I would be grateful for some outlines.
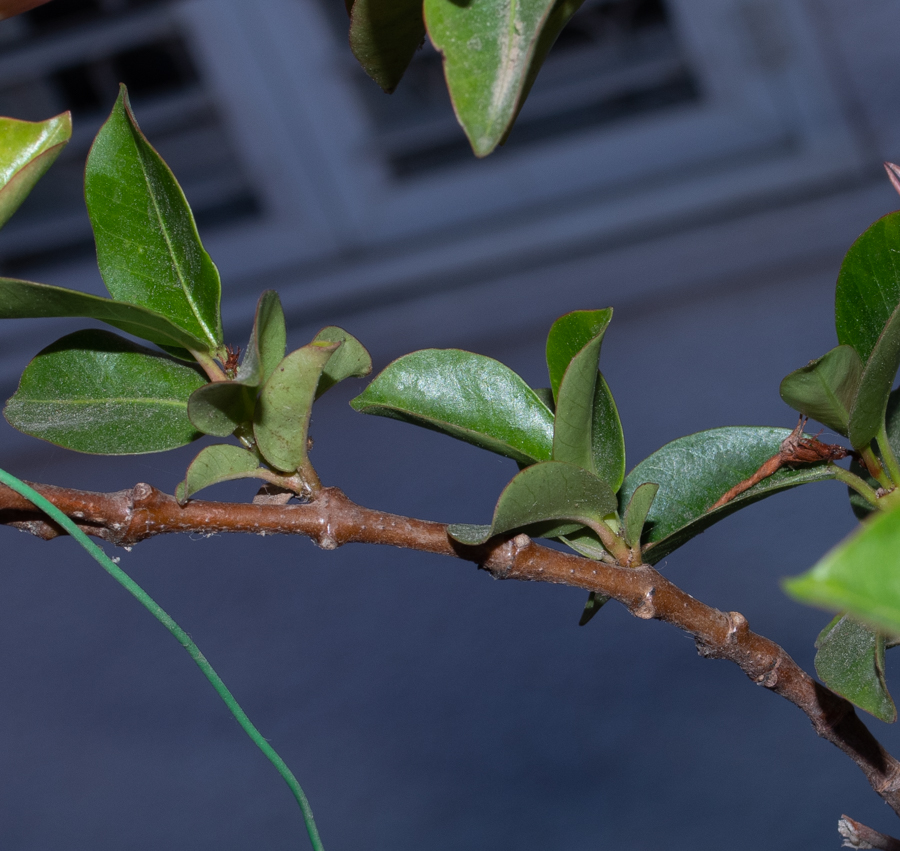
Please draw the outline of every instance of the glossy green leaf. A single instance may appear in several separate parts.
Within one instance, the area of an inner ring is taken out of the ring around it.
[[[72,129],[70,113],[66,112],[53,118],[40,122],[28,122],[0,116],[0,228],[4,225],[56,159],[70,138]]]
[[[275,290],[267,290],[261,295],[257,305],[252,333],[246,354],[237,378],[250,383],[257,379],[260,384],[266,382],[284,357],[286,350],[286,324],[280,298]],[[261,373],[257,374],[256,363],[258,363]]]
[[[25,369],[18,388],[4,410],[5,418],[18,430],[76,451],[98,454],[136,454],[168,450],[189,443],[201,435],[187,418],[187,400],[191,393],[207,381],[197,370],[105,331],[87,330],[68,335],[40,352]]]
[[[425,24],[433,44],[443,55],[445,76],[457,117],[465,131],[476,155],[485,157],[505,138],[525,98],[543,59],[559,32],[581,3],[552,0],[520,0],[506,3],[456,0],[424,0]]]
[[[900,303],[900,256],[897,251],[900,241],[900,212],[894,212],[880,219],[872,225],[856,240],[843,261],[836,286],[835,305],[836,329],[839,343],[850,345],[856,350],[864,364],[868,361],[886,325]]]
[[[605,595],[598,594],[595,592],[590,592],[579,621],[579,626],[583,626],[587,624],[611,598]]]
[[[598,336],[601,340],[613,316],[613,308],[601,310],[589,311],[574,311],[564,315],[554,322],[548,335],[546,347],[546,357],[553,396],[556,399],[561,381],[573,358]]]
[[[532,389],[512,370],[491,358],[455,349],[443,350],[430,349],[411,353],[388,365],[351,404],[357,411],[394,418],[436,430],[513,459],[525,465],[550,459],[553,436],[553,415]]]
[[[188,401],[188,416],[192,424],[199,430],[206,434],[222,437],[231,435],[241,423],[250,423],[253,419],[257,392],[257,388],[238,381],[220,381],[207,384],[193,392]]]
[[[98,134],[88,157],[85,180],[86,199],[95,237],[99,267],[108,290],[115,299],[148,308],[167,317],[170,321],[204,342],[206,351],[214,354],[223,342],[219,307],[221,288],[217,269],[202,246],[190,208],[173,174],[139,131],[123,85],[111,115]]]
[[[328,326],[320,331],[313,340],[317,342],[338,342],[340,346],[328,361],[322,373],[316,393],[316,399],[337,383],[349,377],[362,377],[371,373],[372,367],[371,357],[363,345],[352,335],[337,326]]]
[[[187,470],[185,479],[177,485],[175,494],[179,504],[185,504],[192,495],[202,489],[217,483],[235,479],[257,477],[261,469],[256,455],[250,450],[234,445],[212,445],[204,448],[193,460]]]
[[[555,537],[559,529],[570,528],[572,524],[585,525],[603,523],[604,518],[616,511],[615,495],[607,483],[577,466],[555,461],[549,461],[528,467],[515,476],[502,493],[496,506],[491,526],[487,527],[460,524],[448,526],[448,534],[463,543],[473,545],[484,543],[491,537],[509,531],[541,524],[540,536]]]
[[[878,338],[864,367],[850,416],[848,436],[852,445],[857,448],[865,447],[877,434],[883,422],[889,397],[900,362],[900,306],[892,314]]]
[[[312,343],[285,356],[263,387],[257,404],[254,425],[254,434],[259,449],[266,461],[276,469],[286,472],[296,471],[306,460],[309,422],[316,389],[325,364],[338,347],[338,343]]]
[[[815,666],[818,676],[830,689],[881,720],[891,724],[896,720],[897,712],[885,680],[885,640],[882,634],[846,615],[838,615],[820,634],[816,642],[817,654],[815,660]]]
[[[385,92],[393,92],[403,75],[417,49],[422,46],[425,36],[425,26],[423,18],[422,0],[354,0],[351,5],[351,20],[349,38],[352,51],[368,75],[379,84]]]
[[[166,317],[147,309],[130,304],[58,287],[18,280],[0,278],[0,318],[84,317],[102,321],[123,331],[161,345],[172,345],[184,348],[202,349],[206,346],[201,340],[169,321]]]
[[[795,410],[847,437],[850,417],[863,372],[863,364],[855,350],[850,345],[839,345],[817,360],[791,373],[781,381],[780,392],[783,400]]]
[[[632,494],[625,509],[623,521],[625,539],[629,546],[634,546],[640,543],[644,526],[655,498],[659,490],[659,484],[646,482],[637,487]]]
[[[658,483],[659,490],[647,517],[643,538],[648,547],[644,550],[644,560],[652,565],[716,522],[753,502],[797,485],[834,478],[833,465],[805,465],[796,469],[783,468],[715,511],[707,510],[729,489],[753,475],[763,463],[779,451],[781,443],[790,433],[789,429],[762,427],[727,427],[701,432],[678,439],[666,445],[636,466],[627,476],[619,495],[620,505],[624,510],[638,486],[646,482]]]
[[[900,635],[900,508],[884,512],[877,512],[856,531],[829,552],[808,573],[785,581],[784,588],[790,595],[806,603],[834,610],[843,611],[894,636]]]

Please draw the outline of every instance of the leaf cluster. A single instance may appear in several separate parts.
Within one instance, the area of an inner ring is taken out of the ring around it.
[[[389,364],[351,404],[355,410],[426,427],[510,458],[520,469],[499,496],[489,524],[450,526],[450,535],[463,544],[480,544],[495,536],[525,534],[559,541],[585,557],[629,568],[654,564],[732,512],[788,488],[835,478],[850,485],[856,505],[875,515],[855,538],[833,552],[809,574],[786,585],[792,595],[846,612],[819,639],[819,672],[830,686],[884,719],[895,715],[883,677],[883,650],[900,632],[900,589],[894,564],[900,524],[896,519],[900,406],[891,391],[900,360],[900,271],[894,261],[900,213],[876,222],[848,251],[836,289],[837,348],[785,377],[780,392],[790,406],[848,438],[857,464],[849,471],[832,462],[841,454],[815,456],[816,439],[783,428],[736,426],[707,430],[672,441],[626,472],[625,436],[612,391],[600,367],[602,345],[613,317],[612,308],[574,311],[554,321],[545,344],[549,386],[533,388],[507,366],[479,354],[452,349],[415,351]],[[261,294],[243,357],[223,340],[219,273],[203,247],[189,205],[170,170],[140,131],[123,87],[89,154],[85,178],[86,201],[96,240],[99,267],[111,299],[22,280],[0,279],[0,318],[77,316],[98,320],[152,345],[154,349],[108,331],[82,330],[46,346],[28,365],[3,414],[19,430],[83,453],[122,454],[164,451],[207,435],[234,440],[207,446],[194,458],[176,492],[182,504],[203,488],[230,479],[257,478],[290,494],[313,498],[321,485],[309,459],[311,406],[337,381],[370,373],[371,359],[362,344],[341,328],[327,327],[305,346],[287,353],[284,313],[274,290]],[[71,130],[67,115],[34,125],[5,119],[0,161],[0,217],[8,218],[65,143]],[[377,3],[356,0],[351,10],[361,45],[371,20],[385,12]],[[605,600],[592,594],[581,618],[586,624]],[[799,461],[783,449],[792,440],[811,451]],[[535,19],[522,32],[545,33],[548,19]],[[521,14],[541,11],[524,3]]]
[[[190,208],[174,175],[140,131],[123,85],[113,109],[90,150],[85,173],[85,196],[97,247],[98,266],[112,299],[22,280],[0,279],[0,318],[81,317],[98,320],[159,347],[151,349],[108,331],[84,330],[66,336],[39,352],[26,368],[18,388],[3,410],[8,422],[21,431],[76,451],[101,454],[130,454],[162,451],[182,446],[204,435],[237,437],[238,444],[208,446],[195,458],[177,492],[183,501],[205,486],[229,479],[256,477],[299,494],[307,494],[319,484],[308,461],[308,428],[312,401],[337,382],[372,370],[369,355],[353,336],[335,326],[323,329],[308,345],[286,355],[285,319],[277,293],[268,290],[260,298],[242,361],[225,345],[221,319],[221,285],[218,271],[202,245]],[[67,114],[36,124],[3,119],[0,158],[0,218],[6,221],[69,138],[72,124]]]

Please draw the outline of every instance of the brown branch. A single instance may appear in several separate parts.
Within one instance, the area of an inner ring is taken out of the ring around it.
[[[880,849],[880,851],[900,851],[900,841],[890,836],[881,833],[867,826],[852,819],[843,814],[838,824],[839,833],[843,838],[842,847],[847,847],[859,849]]]
[[[743,614],[722,612],[693,598],[647,565],[629,568],[598,562],[539,546],[525,534],[471,548],[450,540],[443,524],[393,515],[358,506],[336,488],[324,488],[307,504],[233,504],[192,500],[181,508],[175,499],[142,482],[130,490],[101,494],[43,485],[32,485],[89,533],[119,545],[131,545],[154,535],[177,532],[283,534],[303,534],[328,551],[350,542],[389,545],[471,560],[497,578],[549,582],[577,587],[616,599],[638,618],[665,620],[693,636],[701,656],[731,660],[753,681],[792,702],[808,716],[817,734],[836,745],[859,766],[876,792],[900,815],[900,763],[884,750],[856,714],[852,705],[808,676],[779,645],[751,631]],[[0,485],[0,524],[15,525],[43,538],[52,538],[62,532],[16,492]]]

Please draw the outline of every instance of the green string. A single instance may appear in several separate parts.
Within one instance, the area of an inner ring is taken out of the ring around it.
[[[308,800],[297,780],[286,764],[254,726],[224,683],[185,631],[132,579],[99,548],[81,529],[53,504],[26,484],[0,468],[0,481],[32,503],[57,523],[83,547],[107,572],[141,603],[180,643],[200,668],[245,732],[276,768],[291,790],[301,809],[308,834],[314,851],[324,851]]]

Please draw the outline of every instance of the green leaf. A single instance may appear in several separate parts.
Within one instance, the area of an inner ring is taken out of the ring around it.
[[[425,27],[422,8],[422,0],[356,0],[350,4],[351,20],[349,37],[351,49],[365,71],[387,93],[393,92],[403,75],[417,49],[422,46],[425,36]]]
[[[582,363],[580,357],[573,360],[572,369],[566,373],[567,379],[563,382],[556,410],[553,451],[553,459],[576,464],[605,479],[617,491],[625,477],[625,452],[624,435],[616,406],[610,389],[602,374],[593,369],[594,386],[589,389],[592,376],[585,370],[579,368]],[[586,392],[590,394],[586,398],[580,394]]]
[[[356,411],[394,418],[436,430],[513,459],[525,465],[550,459],[553,439],[553,415],[533,390],[512,370],[491,358],[455,349],[443,350],[430,349],[411,353],[388,365],[351,404]]]
[[[854,448],[863,448],[876,436],[883,422],[889,397],[900,362],[900,306],[891,315],[877,340],[865,365],[850,416],[848,436]]]
[[[829,609],[843,611],[894,636],[900,635],[900,534],[900,510],[896,507],[889,511],[875,513],[859,529],[830,551],[807,573],[785,581],[784,586],[788,594],[803,602]]]
[[[86,317],[102,321],[118,329],[158,344],[185,348],[204,349],[204,342],[171,322],[165,317],[148,309],[63,288],[19,280],[0,278],[0,318]]]
[[[555,411],[555,403],[552,390],[551,388],[534,388],[534,393],[552,413]]]
[[[897,252],[900,241],[900,212],[894,212],[880,219],[868,228],[856,241],[845,256],[836,285],[835,306],[836,329],[839,343],[853,346],[864,364],[868,361],[886,325],[900,303],[900,257]]]
[[[237,379],[251,382],[256,379],[258,383],[265,383],[285,356],[286,346],[286,325],[280,298],[275,290],[266,290],[260,297],[257,305],[252,333],[243,362]],[[261,371],[257,377],[257,362]]]
[[[847,437],[850,415],[863,373],[863,364],[855,350],[849,345],[839,345],[817,360],[791,373],[781,381],[780,392],[783,400],[795,410]]]
[[[266,461],[276,469],[287,472],[294,472],[306,461],[307,453],[308,427],[316,389],[325,364],[340,344],[314,342],[287,355],[273,373],[263,387],[257,404],[254,425],[254,434],[259,449]]]
[[[554,400],[557,398],[559,387],[565,373],[574,357],[592,341],[599,337],[601,341],[613,315],[613,308],[590,311],[574,311],[564,315],[554,322],[548,335],[546,347],[546,357]]]
[[[578,554],[593,560],[599,560],[608,554],[596,534],[589,529],[583,527],[560,535],[558,539]]]
[[[71,137],[72,127],[70,113],[67,112],[42,122],[30,122],[0,117],[0,228],[4,225],[53,163]]]
[[[891,447],[896,456],[900,456],[900,388],[892,392],[889,398],[885,418],[886,432]],[[861,520],[868,516],[875,509],[871,504],[855,491],[848,487],[848,495],[850,499],[851,507],[856,517]],[[881,485],[854,459],[850,466],[850,471],[859,476],[877,491]]]
[[[120,455],[163,451],[187,444],[200,436],[187,417],[187,400],[191,393],[207,380],[195,369],[105,331],[87,330],[68,335],[40,352],[25,369],[17,391],[7,404],[3,414],[12,426],[21,431],[67,448],[86,453]]]
[[[204,341],[204,349],[211,355],[223,344],[219,307],[221,288],[217,269],[202,246],[188,203],[170,170],[140,132],[123,86],[112,112],[96,138],[87,161],[85,187],[88,210],[94,230],[99,267],[108,290],[115,299],[148,308],[163,315],[195,337]]]
[[[884,635],[846,615],[837,615],[820,634],[816,642],[817,654],[815,660],[816,670],[821,680],[833,691],[885,722],[893,723],[897,716],[896,708],[887,688],[884,665],[885,643]]]
[[[583,626],[587,624],[611,598],[605,595],[602,595],[595,592],[590,592],[586,602],[578,625]]]
[[[340,346],[328,361],[321,376],[316,394],[316,399],[337,383],[349,377],[362,377],[372,372],[372,362],[369,353],[357,339],[347,332],[337,326],[329,326],[319,331],[313,342],[339,342]]]
[[[482,527],[459,524],[448,527],[448,535],[465,544],[479,545],[497,534],[542,523],[539,536],[554,537],[574,523],[580,526],[603,523],[604,518],[614,513],[616,509],[615,495],[607,483],[579,467],[561,462],[549,461],[528,467],[515,476],[502,493],[496,506],[491,527]]]
[[[221,437],[230,436],[241,423],[249,423],[253,420],[257,391],[257,387],[236,381],[220,381],[207,384],[193,392],[188,401],[188,416],[192,424],[203,433]]]
[[[623,520],[625,539],[629,546],[634,546],[640,544],[644,525],[660,486],[656,483],[646,482],[637,487],[632,494],[625,510]]]
[[[626,461],[624,436],[617,408],[610,389],[602,373],[598,373],[593,402],[591,429],[591,450],[597,474],[606,480],[616,492],[621,486],[625,477]]]
[[[778,492],[801,484],[834,479],[833,465],[806,466],[795,469],[783,468],[715,511],[707,511],[723,494],[755,473],[763,463],[779,451],[781,443],[791,430],[766,427],[727,427],[701,432],[678,439],[666,445],[636,466],[627,476],[619,496],[620,506],[626,507],[638,486],[646,482],[658,483],[659,491],[650,509],[644,531],[644,539],[649,546],[644,550],[644,561],[654,564],[702,531],[740,508]]]
[[[177,485],[175,494],[179,504],[184,505],[192,495],[202,489],[220,482],[237,479],[258,477],[262,470],[257,457],[252,451],[238,446],[222,444],[205,447],[193,460],[187,470],[185,479]]]
[[[516,112],[500,141],[501,145],[505,144],[513,128],[513,124],[526,100],[541,68],[549,52],[563,29],[586,0],[556,0],[542,28],[529,65]]]
[[[274,290],[268,290],[261,295],[257,305],[252,332],[242,360],[233,380],[213,382],[195,391],[189,400],[188,413],[192,423],[206,434],[223,437],[232,434],[240,425],[252,423],[259,388],[265,383],[284,358],[286,335],[284,315],[278,295]]]
[[[596,370],[596,358],[599,354],[599,337],[587,346],[573,359],[561,385],[556,407],[553,452],[553,459],[575,464],[606,479],[615,491],[621,486],[625,473],[625,452],[624,437],[616,406],[605,378]]]
[[[860,236],[848,252],[843,262],[836,287],[835,306],[836,327],[839,342],[854,347],[865,366],[850,419],[848,433],[854,447],[864,447],[876,434],[881,424],[887,401],[900,361],[900,262],[897,251],[900,240],[900,213],[892,213],[877,221]]]
[[[425,23],[432,42],[444,56],[444,71],[456,114],[477,156],[486,156],[507,135],[543,60],[559,32],[581,3],[552,0],[521,0],[504,3],[479,0],[424,0]]]

